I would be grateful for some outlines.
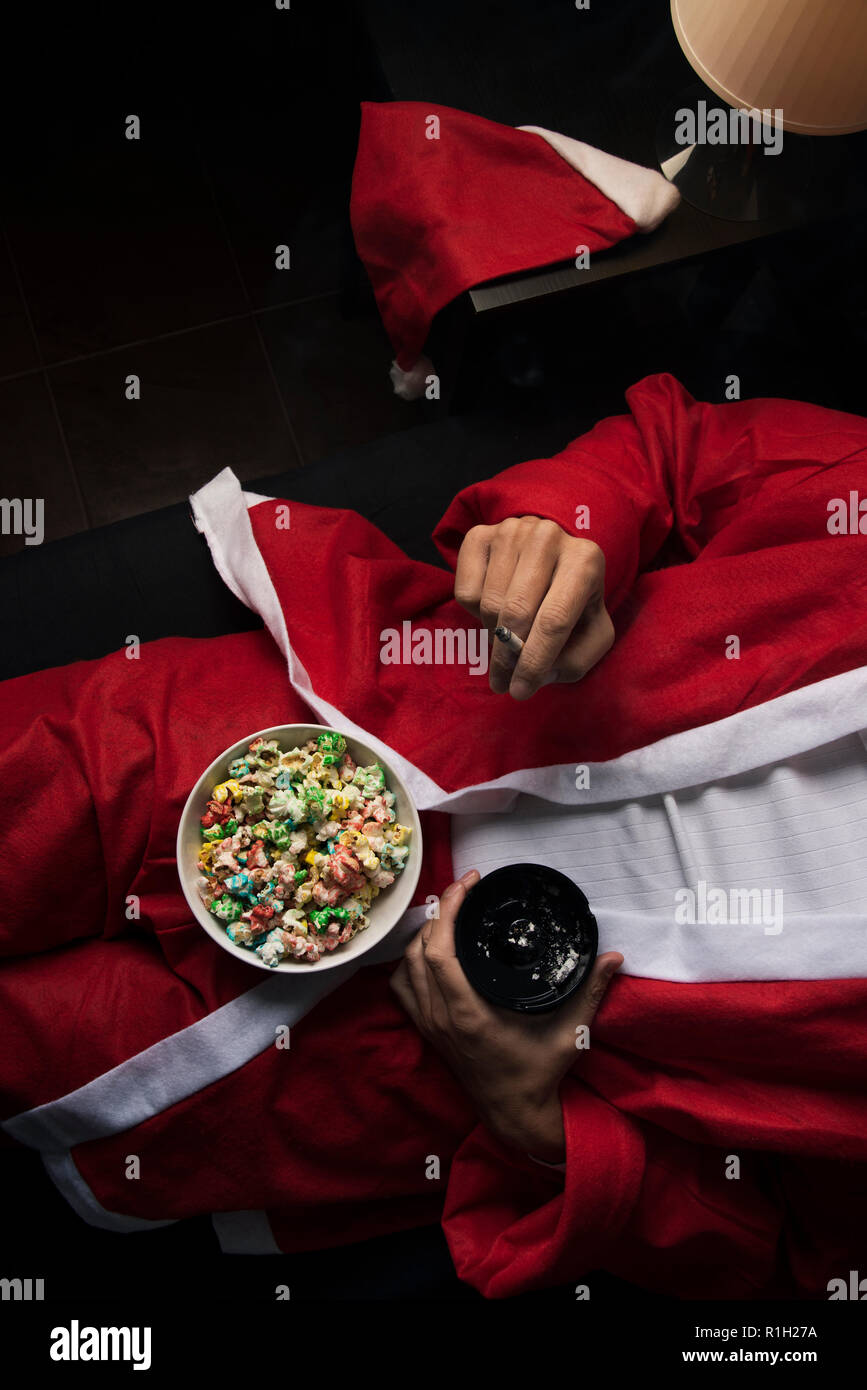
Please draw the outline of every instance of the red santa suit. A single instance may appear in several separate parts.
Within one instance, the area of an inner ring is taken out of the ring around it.
[[[618,634],[612,652],[578,685],[547,687],[525,705],[494,695],[470,666],[382,663],[385,630],[467,628],[448,573],[414,562],[355,513],[290,506],[245,494],[227,469],[192,499],[222,578],[265,619],[266,630],[207,640],[166,639],[0,686],[6,786],[21,787],[1,858],[4,1131],[41,1151],[49,1174],[88,1222],[125,1231],[211,1211],[226,1250],[292,1250],[335,1245],[442,1218],[459,1275],[494,1298],[573,1279],[599,1267],[662,1291],[705,1298],[798,1293],[818,1297],[862,1255],[865,1232],[867,1008],[862,911],[855,905],[825,962],[821,936],[810,964],[739,978],[702,977],[700,962],[670,978],[624,973],[611,983],[592,1041],[561,1088],[567,1144],[565,1174],[502,1147],[480,1126],[454,1078],[414,1029],[387,986],[393,958],[419,920],[420,905],[366,964],[298,980],[262,974],[220,950],[192,919],[178,885],[174,838],[184,801],[204,766],[247,731],[315,717],[389,748],[422,811],[426,848],[416,904],[452,878],[450,819],[505,811],[526,792],[566,808],[672,794],[794,758],[862,729],[867,708],[867,583],[859,498],[867,492],[867,422],[853,416],[781,400],[701,405],[665,375],[631,388],[628,415],[604,421],[553,459],[528,462],[458,495],[435,534],[451,564],[468,527],[530,512],[574,530],[577,511],[606,555],[607,600]],[[653,568],[674,537],[691,563]],[[575,766],[589,767],[589,787],[576,787]],[[291,1048],[274,1045],[289,1024]],[[141,1176],[126,1177],[133,1153]]]

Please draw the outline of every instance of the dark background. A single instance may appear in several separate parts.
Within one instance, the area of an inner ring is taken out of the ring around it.
[[[386,378],[391,352],[352,244],[347,212],[360,100],[389,97],[383,63],[420,99],[450,103],[508,123],[549,124],[609,149],[653,162],[655,124],[664,105],[693,76],[674,39],[667,0],[599,0],[578,15],[567,0],[438,0],[434,6],[399,6],[395,0],[293,0],[290,12],[259,1],[222,5],[77,6],[62,19],[5,17],[3,39],[9,83],[3,99],[3,172],[0,193],[0,496],[44,495],[49,540],[178,503],[227,464],[245,481],[305,472],[338,452],[438,421],[443,403],[397,401]],[[818,202],[832,204],[844,183],[852,207],[847,220],[737,247],[690,263],[594,287],[546,314],[501,316],[472,346],[473,413],[500,421],[487,471],[496,471],[503,433],[532,452],[535,423],[558,424],[557,447],[623,403],[624,388],[650,371],[673,370],[698,397],[721,400],[726,374],[738,372],[743,395],[790,395],[858,411],[866,318],[861,257],[865,205],[863,137],[849,137],[843,172],[826,157],[847,142],[819,140]],[[143,122],[140,142],[124,139],[124,117],[133,111]],[[125,400],[124,379],[133,371],[142,378],[142,400]],[[291,246],[292,270],[274,270],[274,247]],[[21,549],[22,537],[3,537],[6,550]]]
[[[457,489],[521,459],[553,453],[606,414],[623,411],[623,389],[651,371],[673,371],[698,398],[722,401],[726,375],[738,373],[743,396],[781,395],[860,412],[867,313],[861,264],[865,202],[863,138],[848,139],[837,152],[829,206],[845,183],[846,216],[592,289],[578,298],[492,318],[470,341],[466,367],[473,382],[456,414],[435,402],[401,403],[389,393],[390,350],[350,237],[347,204],[361,99],[389,99],[385,68],[397,65],[418,99],[453,104],[510,124],[545,124],[608,148],[637,139],[651,164],[653,127],[665,100],[693,78],[673,38],[667,0],[594,0],[579,39],[562,37],[563,2],[414,5],[392,29],[388,4],[293,0],[289,13],[265,3],[216,6],[81,6],[57,15],[4,13],[2,42],[9,79],[3,99],[3,171],[0,192],[0,495],[45,497],[47,544],[37,548],[3,536],[3,677],[115,651],[127,636],[210,635],[261,625],[221,584],[184,499],[227,464],[256,491],[361,510],[416,557],[437,562],[429,531]],[[1,1272],[47,1277],[50,1295],[186,1297],[235,1298],[239,1272],[252,1302],[288,1282],[294,1298],[476,1298],[455,1280],[440,1231],[411,1232],[343,1252],[249,1260],[221,1256],[208,1218],[126,1238],[92,1230],[66,1207],[29,1151],[2,1151],[5,1200]],[[653,1299],[603,1276],[593,1276],[594,1299]],[[142,141],[126,142],[122,123],[130,112],[142,117]],[[291,245],[292,271],[272,268],[277,243]],[[141,375],[142,401],[125,401],[124,378]],[[544,1298],[575,1299],[566,1289]]]

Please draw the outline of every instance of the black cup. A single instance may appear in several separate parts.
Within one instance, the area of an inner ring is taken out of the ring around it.
[[[554,869],[538,864],[519,864],[499,869],[484,877],[467,894],[455,920],[456,955],[471,985],[490,1002],[519,1012],[546,1012],[559,1006],[579,989],[592,967],[598,948],[598,928],[585,895],[571,879]]]

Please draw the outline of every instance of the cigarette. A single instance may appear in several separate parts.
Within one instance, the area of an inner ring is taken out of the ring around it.
[[[495,630],[495,637],[508,647],[511,652],[518,654],[523,650],[524,642],[508,628],[503,626],[498,626]],[[557,682],[559,678],[559,670],[553,669],[542,682],[543,686]]]
[[[520,654],[524,646],[523,640],[515,634],[508,628],[503,626],[498,626],[495,630],[495,637],[507,646],[510,651],[516,654]]]

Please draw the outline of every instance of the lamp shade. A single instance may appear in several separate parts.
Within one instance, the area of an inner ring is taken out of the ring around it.
[[[782,110],[781,124],[786,131],[811,135],[845,134],[867,128],[867,82],[865,78],[865,54],[867,50],[867,3],[863,0],[723,0],[670,0],[675,33],[686,57],[704,83],[731,107]]]

